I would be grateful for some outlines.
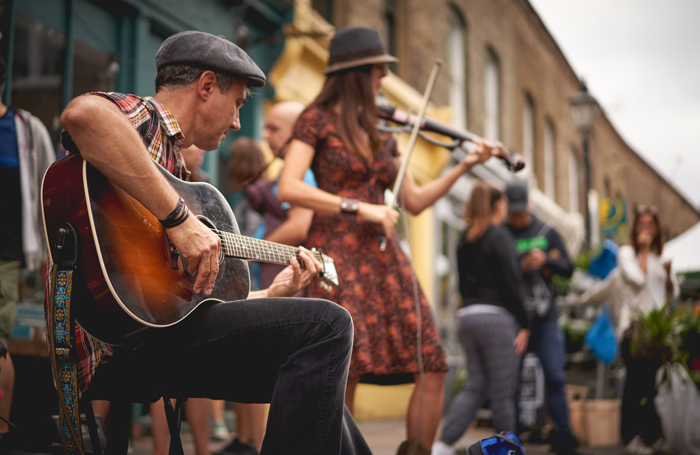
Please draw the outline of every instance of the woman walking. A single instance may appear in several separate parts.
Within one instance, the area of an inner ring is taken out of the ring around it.
[[[402,444],[399,453],[405,453],[411,447],[418,447],[418,454],[429,453],[440,420],[447,362],[432,312],[394,235],[399,213],[384,205],[384,191],[392,186],[398,172],[399,162],[395,140],[379,134],[375,102],[384,76],[388,73],[386,64],[397,60],[387,54],[376,30],[358,27],[340,29],[331,42],[327,77],[320,94],[302,114],[295,127],[279,187],[280,200],[312,209],[316,212],[308,235],[307,246],[320,248],[335,260],[341,284],[329,292],[314,284],[309,289],[309,296],[320,296],[339,303],[351,313],[356,329],[346,397],[346,405],[352,412],[355,388],[362,376],[382,377],[381,383],[398,383],[405,375],[416,383],[407,414],[407,441]],[[410,213],[417,214],[443,196],[460,175],[499,152],[484,143],[460,163],[437,179],[419,188],[408,173],[399,198]],[[308,168],[314,171],[319,188],[313,188],[302,181]],[[383,234],[387,237],[386,250],[380,251],[380,238]],[[420,374],[419,353],[424,367],[424,374]],[[420,348],[417,334],[420,327]],[[416,312],[416,300],[421,311]]]
[[[507,213],[507,202],[502,192],[482,182],[476,182],[465,213],[465,220],[468,227],[458,247],[457,255],[460,287],[464,307],[458,311],[461,341],[467,358],[468,379],[462,392],[453,400],[441,437],[433,446],[432,455],[455,455],[452,447],[466,430],[485,400],[490,396],[495,432],[516,431],[515,394],[518,380],[519,358],[526,350],[529,336],[528,323],[521,293],[522,278],[513,238],[507,229],[501,226]]]

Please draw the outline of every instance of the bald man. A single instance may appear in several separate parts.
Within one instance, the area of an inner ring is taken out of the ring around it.
[[[294,125],[299,116],[305,108],[301,103],[293,101],[277,103],[269,110],[266,119],[263,132],[263,137],[268,143],[273,153],[283,159],[284,157],[285,147],[291,136]]]
[[[267,182],[262,179],[247,188],[246,193],[252,208],[260,212],[266,220],[266,230],[264,234],[264,239],[272,242],[295,246],[302,245],[306,240],[309,227],[313,217],[313,211],[302,207],[293,207],[286,203],[280,203],[278,196],[278,187],[277,182]],[[291,101],[276,104],[271,108],[266,116],[263,133],[263,137],[268,143],[274,155],[284,159],[287,145],[297,119],[305,107],[300,103]],[[261,263],[260,271],[261,287],[273,279],[280,270],[280,266],[275,264]],[[313,173],[309,170],[304,180],[315,187],[316,183]]]

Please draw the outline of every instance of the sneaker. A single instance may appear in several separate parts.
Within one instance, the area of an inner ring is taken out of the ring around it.
[[[651,448],[655,450],[656,453],[667,454],[672,454],[673,452],[670,446],[666,440],[662,437],[661,436],[658,440],[651,445]]]
[[[444,442],[438,440],[432,445],[431,454],[434,455],[454,455],[456,454],[455,450]]]
[[[253,444],[247,443],[242,443],[238,438],[234,438],[234,440],[226,447],[222,451],[214,455],[259,455],[259,453]]]
[[[216,440],[223,441],[228,440],[230,436],[228,429],[224,421],[219,421],[214,423],[212,429],[212,438]]]
[[[642,440],[640,436],[636,436],[624,447],[623,453],[629,455],[651,455],[655,453],[655,449],[645,444]]]

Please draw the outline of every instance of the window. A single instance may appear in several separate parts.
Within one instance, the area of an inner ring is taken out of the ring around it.
[[[525,100],[523,112],[523,155],[527,166],[533,169],[534,133],[534,109],[532,99],[529,94],[525,94]]]
[[[450,81],[449,103],[453,113],[453,125],[458,128],[466,129],[466,97],[465,74],[465,26],[461,16],[456,9],[451,8],[450,27],[448,42]]]
[[[569,176],[569,212],[579,212],[580,208],[580,197],[579,164],[579,160],[577,150],[572,150],[570,155]]]
[[[73,79],[73,97],[92,91],[115,91],[116,87],[116,78],[119,68],[116,57],[82,42],[77,40],[75,42],[75,59]]]
[[[11,96],[12,104],[18,107],[29,111],[40,119],[47,128],[52,138],[52,142],[57,143],[59,138],[61,129],[59,121],[63,95],[63,66],[65,43],[64,33],[26,16],[18,12],[16,16],[14,48],[14,61],[12,69],[12,92]]]
[[[317,11],[328,23],[333,24],[333,15],[334,11],[333,4],[333,0],[313,0],[312,3],[313,9]]]
[[[487,59],[485,67],[484,81],[485,99],[485,118],[484,135],[487,140],[495,141],[499,139],[499,104],[500,100],[499,91],[499,81],[500,75],[498,59],[492,50],[488,48],[487,53]]]
[[[387,35],[387,50],[390,55],[398,56],[397,47],[397,42],[398,40],[397,35],[398,31],[397,26],[397,6],[398,0],[386,0],[385,5],[385,15]],[[393,72],[397,72],[397,63],[389,63],[388,68]]]
[[[545,125],[544,136],[544,191],[546,195],[552,199],[555,199],[556,188],[555,187],[555,168],[554,133],[551,121],[547,120]]]

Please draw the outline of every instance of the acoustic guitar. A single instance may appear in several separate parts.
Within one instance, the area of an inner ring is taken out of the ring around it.
[[[70,225],[78,236],[78,272],[79,285],[74,287],[73,312],[77,322],[93,337],[110,344],[130,344],[141,337],[146,329],[167,327],[178,323],[205,302],[218,302],[246,299],[250,290],[250,279],[247,260],[289,265],[295,256],[303,268],[297,248],[265,241],[241,235],[233,213],[223,195],[212,185],[205,183],[189,183],[176,178],[154,162],[169,182],[184,199],[193,214],[220,237],[222,248],[217,279],[211,295],[193,293],[194,277],[186,272],[186,263],[169,239],[157,218],[135,199],[114,184],[78,155],[70,155],[55,162],[46,172],[42,186],[42,208],[47,241],[52,259],[56,257],[57,237],[61,228]],[[323,265],[321,279],[326,283],[339,284],[333,260],[319,251],[311,252]]]

